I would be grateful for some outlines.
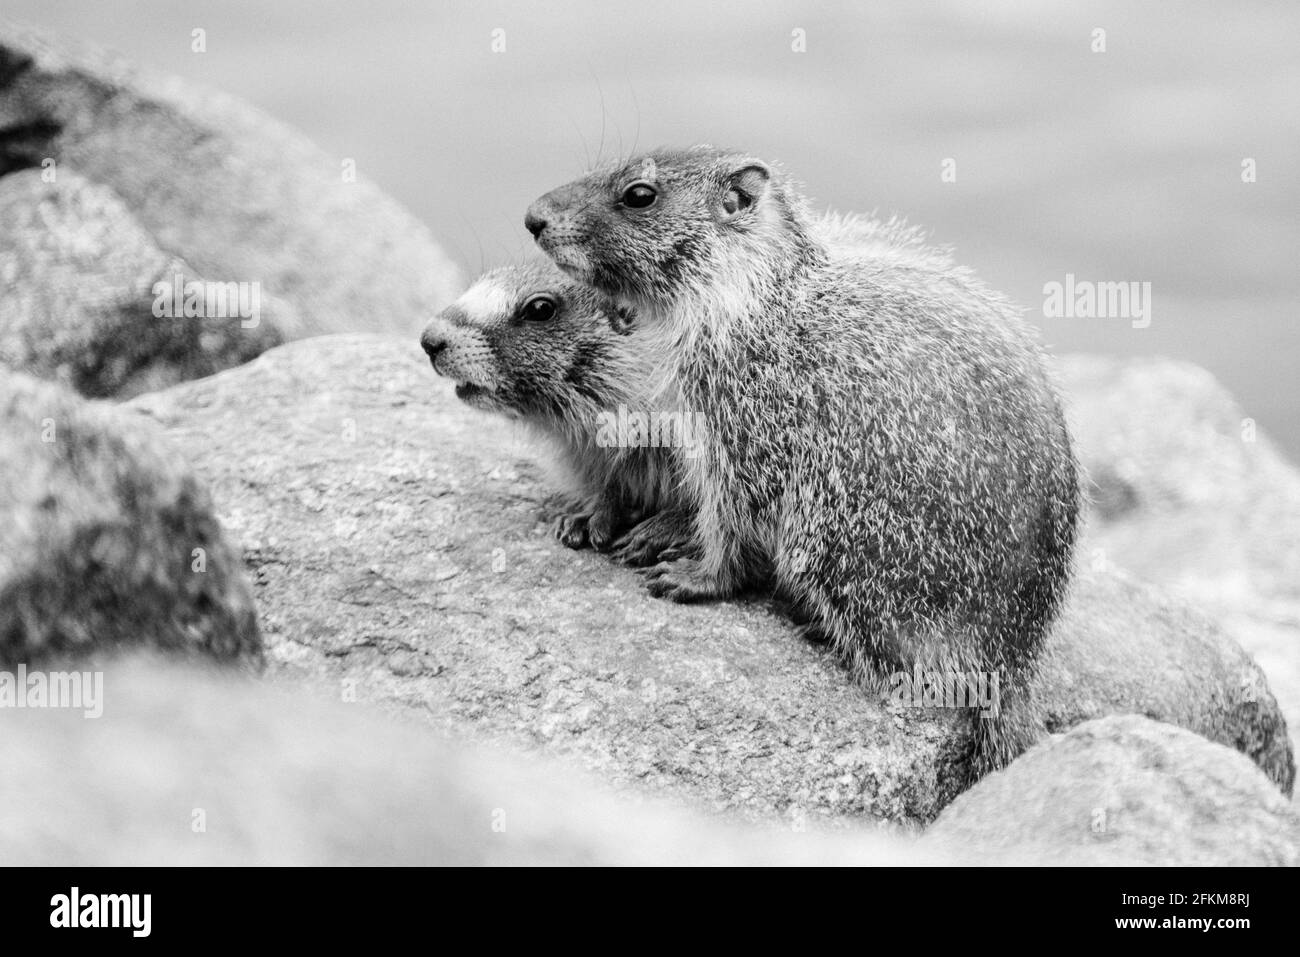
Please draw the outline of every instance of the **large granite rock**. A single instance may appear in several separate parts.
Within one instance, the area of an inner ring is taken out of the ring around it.
[[[361,698],[410,706],[447,732],[572,754],[612,783],[644,783],[753,815],[863,816],[915,824],[932,819],[960,788],[968,724],[957,711],[882,704],[851,684],[830,654],[807,643],[765,602],[680,607],[648,597],[637,575],[599,555],[566,551],[549,533],[544,472],[521,431],[455,402],[448,383],[434,376],[413,340],[341,335],[281,346],[241,368],[133,400],[128,406],[161,422],[212,488],[223,519],[242,539],[253,570],[269,657],[278,672],[345,682]],[[1258,671],[1234,643],[1207,622],[1186,619],[1120,578],[1085,577],[1076,588],[1035,696],[1043,733],[1098,715],[1135,709],[1200,731],[1247,750],[1286,788],[1294,772],[1276,708]]]
[[[1062,612],[1043,650],[1026,712],[1035,723],[1035,737],[1062,731],[1088,720],[1114,714],[1134,713],[1186,728],[1250,757],[1285,794],[1292,795],[1295,777],[1294,752],[1287,725],[1263,671],[1235,640],[1211,619],[1185,602],[1138,582],[1118,570],[1098,571],[1079,569]]]
[[[1095,568],[1120,567],[1174,592],[1180,599],[1203,608],[1243,644],[1266,672],[1294,737],[1300,722],[1300,473],[1207,371],[1191,364],[1162,358],[1124,360],[1074,355],[1063,362],[1071,425],[1084,463],[1093,480],[1096,505],[1078,554],[1081,564]]]
[[[135,67],[107,53],[49,41],[18,25],[0,21],[0,212],[7,235],[0,239],[0,277],[21,287],[0,312],[0,342],[51,340],[63,349],[54,365],[70,366],[69,382],[95,395],[127,394],[235,364],[283,339],[340,331],[385,331],[411,335],[460,288],[458,271],[432,240],[427,229],[370,182],[345,170],[345,157],[330,157],[299,134],[240,101]],[[186,281],[256,284],[268,314],[263,325],[251,328],[231,319],[199,323],[139,315],[141,290],[147,293],[160,272],[181,266]],[[28,371],[49,375],[48,350],[38,349]],[[115,327],[133,330],[133,343],[113,342],[107,332]],[[177,355],[178,342],[205,355]],[[4,182],[27,171],[19,184]],[[159,368],[148,368],[152,349]]]
[[[0,377],[0,667],[56,662],[69,657],[139,645],[194,654],[256,667],[262,658],[252,594],[237,550],[228,545],[205,489],[178,453],[147,423],[107,405],[89,403],[57,387],[25,376],[7,373]]]
[[[934,848],[959,847],[995,862],[1011,854],[1031,863],[1062,865],[1260,866],[1300,864],[1300,814],[1244,756],[1182,729],[1129,714],[1091,721],[1035,746],[1007,768],[986,777],[954,801],[927,832],[921,844]]]

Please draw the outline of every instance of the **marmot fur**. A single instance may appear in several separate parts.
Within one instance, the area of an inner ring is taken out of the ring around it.
[[[464,295],[429,324],[420,339],[437,372],[457,380],[457,395],[472,406],[497,412],[526,423],[555,449],[573,480],[576,508],[557,522],[557,537],[571,548],[614,549],[616,558],[634,566],[690,551],[695,517],[669,450],[652,442],[662,435],[609,435],[609,426],[621,413],[646,416],[657,402],[656,381],[643,336],[637,333],[634,314],[567,276],[549,262],[500,267],[479,277]],[[819,236],[836,249],[885,261],[946,254],[924,246],[921,233],[897,220],[884,221],[829,212],[812,226]]]

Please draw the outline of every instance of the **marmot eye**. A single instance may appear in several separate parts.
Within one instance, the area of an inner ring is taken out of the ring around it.
[[[546,321],[552,319],[557,311],[557,303],[550,295],[537,295],[528,300],[523,306],[520,313],[523,319],[537,321]]]
[[[646,183],[638,182],[627,187],[622,196],[622,201],[625,206],[632,208],[644,208],[653,204],[657,197],[657,192],[654,187]]]

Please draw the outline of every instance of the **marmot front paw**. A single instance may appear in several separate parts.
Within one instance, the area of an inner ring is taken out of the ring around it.
[[[698,551],[693,542],[692,526],[690,514],[669,510],[657,514],[637,525],[621,537],[615,544],[614,558],[622,563],[635,567],[642,567],[670,561],[683,557],[695,557]]]
[[[681,603],[705,602],[724,597],[725,591],[715,577],[704,573],[698,560],[687,558],[680,558],[674,561],[660,563],[647,571],[648,589],[652,595]]]
[[[619,530],[627,525],[623,513],[615,509],[598,507],[591,515],[587,524],[587,538],[590,545],[597,551],[604,552],[609,550],[613,545],[618,535]]]
[[[573,549],[582,549],[588,547],[590,543],[589,534],[589,527],[592,517],[590,513],[580,512],[561,516],[554,522],[554,533],[556,538],[567,547]]]
[[[613,546],[621,529],[627,525],[627,517],[619,509],[597,506],[591,511],[577,511],[557,518],[554,528],[556,538],[569,548],[580,549],[590,547],[598,551],[607,551]]]

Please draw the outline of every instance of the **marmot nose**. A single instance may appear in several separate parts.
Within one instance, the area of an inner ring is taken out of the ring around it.
[[[547,221],[539,209],[536,203],[527,211],[524,222],[526,228],[536,239],[547,226]]]
[[[440,354],[445,351],[449,344],[448,340],[431,329],[426,329],[422,335],[420,341],[422,347],[432,362],[436,362]]]

